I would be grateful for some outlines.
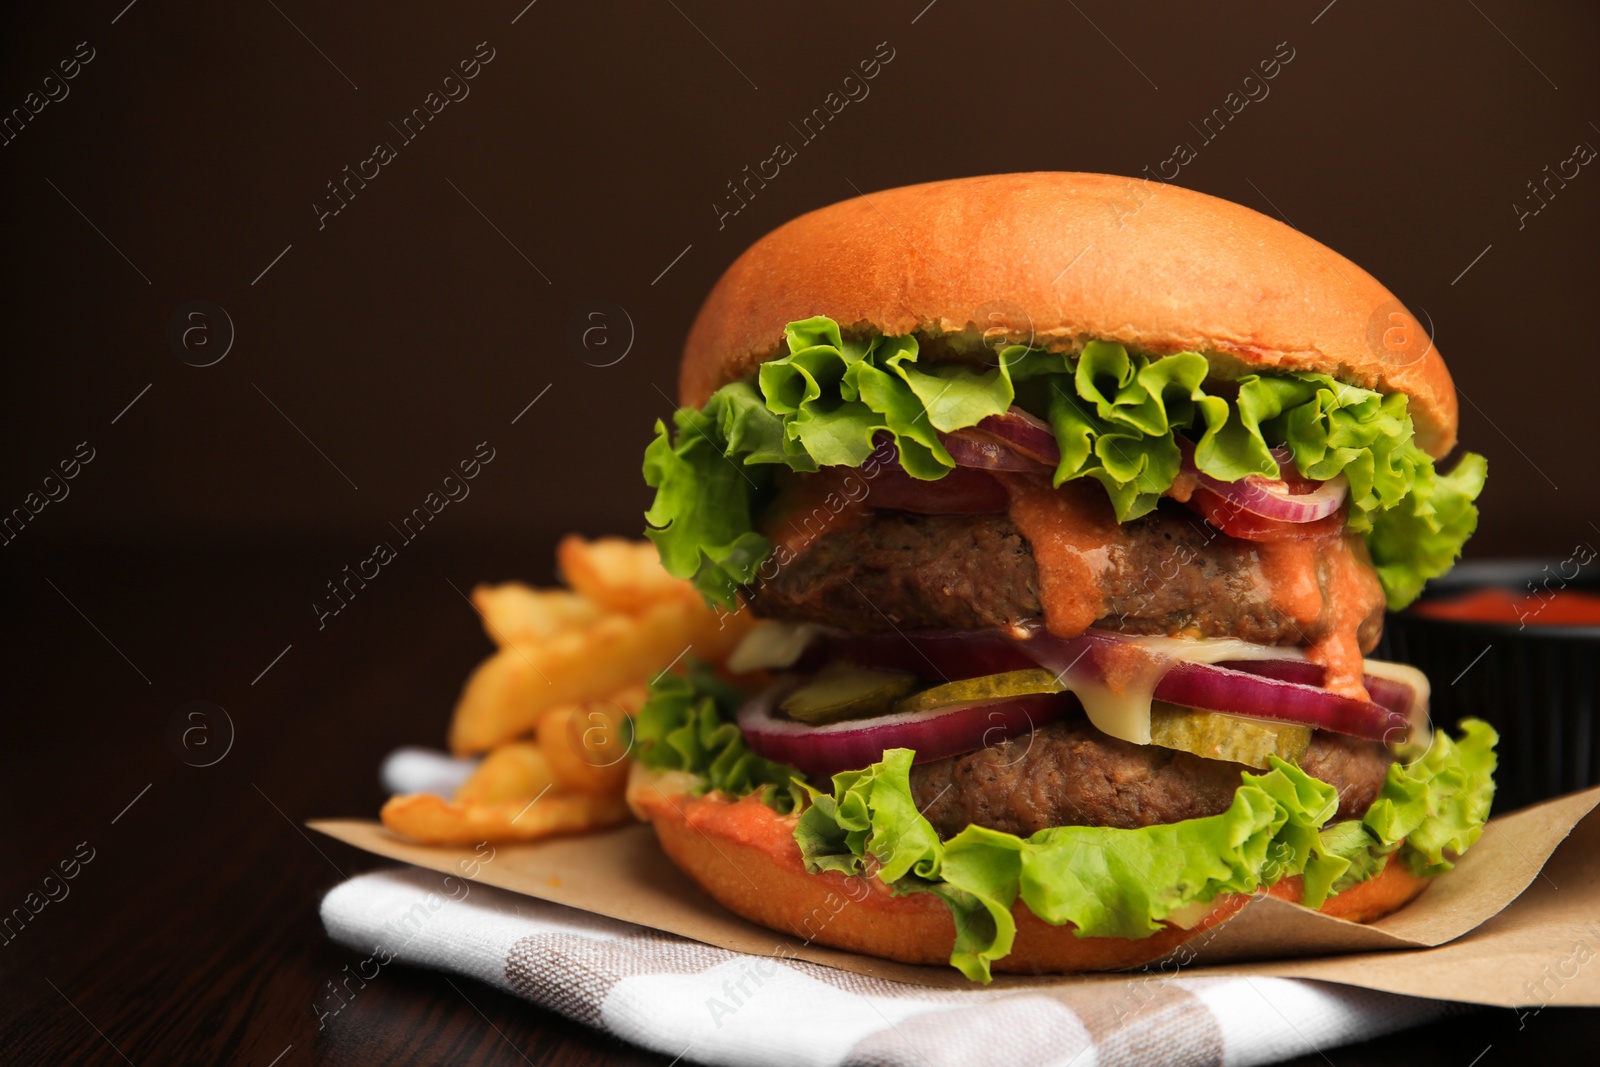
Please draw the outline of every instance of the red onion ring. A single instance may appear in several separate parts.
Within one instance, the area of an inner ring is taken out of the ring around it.
[[[1325,669],[1303,660],[1230,661],[1214,664],[1174,660],[1116,635],[1094,630],[1067,640],[1035,628],[1024,638],[996,629],[974,632],[935,631],[829,638],[822,646],[824,657],[953,680],[1039,665],[1068,682],[1112,683],[1122,688],[1154,676],[1153,698],[1206,711],[1313,727],[1379,742],[1397,742],[1406,738],[1422,705],[1411,685],[1368,674],[1363,679],[1375,699],[1367,702],[1321,689]],[[962,754],[1058,719],[1079,705],[1071,693],[1047,694],[813,726],[782,717],[775,707],[788,686],[778,686],[750,700],[736,719],[753,752],[797,767],[818,780],[877,762],[887,748],[913,748],[918,762]]]
[[[1215,666],[1314,687],[1321,687],[1325,681],[1326,669],[1322,665],[1306,660],[1264,660],[1260,661],[1222,661]],[[1409,715],[1417,698],[1413,687],[1392,679],[1364,673],[1362,682],[1375,703],[1403,715]]]
[[[1404,740],[1410,728],[1407,716],[1376,703],[1343,696],[1315,687],[1279,679],[1268,675],[1232,670],[1216,665],[1180,663],[1170,668],[1155,688],[1156,698],[1195,709],[1301,725],[1379,742]]]
[[[815,781],[826,781],[838,772],[860,769],[879,761],[887,748],[914,748],[914,762],[924,762],[966,753],[1028,731],[1068,714],[1076,705],[1068,694],[1043,694],[969,705],[963,705],[813,726],[780,717],[775,709],[784,686],[766,690],[742,705],[735,719],[750,748],[760,756],[799,768]]]
[[[938,435],[942,443],[959,468],[1022,472],[1043,470],[1043,464],[1018,452],[1010,444],[973,429],[965,429]]]
[[[1348,483],[1343,474],[1327,481],[1319,482],[1304,478],[1296,472],[1290,449],[1281,446],[1270,450],[1280,469],[1280,478],[1275,480],[1261,475],[1250,475],[1236,482],[1226,482],[1200,471],[1194,461],[1194,446],[1184,438],[1178,437],[1184,472],[1193,475],[1198,482],[1240,510],[1271,520],[1292,523],[1309,523],[1323,519],[1337,511],[1348,495]]]
[[[1013,405],[1003,414],[985,417],[974,427],[939,434],[940,439],[958,467],[1010,471],[1040,471],[1053,469],[1060,462],[1060,451],[1051,426]]]
[[[1312,492],[1295,494],[1283,481],[1273,481],[1254,475],[1233,483],[1224,482],[1197,471],[1196,475],[1200,483],[1245,511],[1276,521],[1295,523],[1310,523],[1325,518],[1338,510],[1347,496],[1348,484],[1343,474],[1322,483]]]
[[[1376,741],[1396,741],[1406,737],[1409,726],[1407,715],[1380,704],[1340,695],[1316,686],[1217,665],[1172,660],[1148,651],[1120,637],[1092,630],[1077,638],[1062,639],[1041,630],[1020,643],[1041,666],[1065,678],[1081,677],[1126,688],[1133,679],[1160,672],[1153,688],[1153,698],[1201,710],[1303,725]]]
[[[951,680],[1038,666],[1060,675],[1096,681],[1159,672],[1154,698],[1212,711],[1309,725],[1382,742],[1403,738],[1407,721],[1418,709],[1417,694],[1405,683],[1368,674],[1363,677],[1373,701],[1360,701],[1321,689],[1325,668],[1305,660],[1230,661],[1213,665],[1169,659],[1118,635],[1092,630],[1077,638],[1063,639],[1032,626],[1021,639],[999,629],[972,632],[929,631],[830,638],[825,655],[863,666],[898,670]],[[1188,697],[1207,701],[1195,704]]]
[[[1017,452],[1050,468],[1056,467],[1060,461],[1060,448],[1053,429],[1048,423],[1013,405],[1003,414],[984,418],[976,425],[978,429],[1006,443]]]

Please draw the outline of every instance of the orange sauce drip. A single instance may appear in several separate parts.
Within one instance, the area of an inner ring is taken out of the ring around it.
[[[1312,627],[1320,621],[1324,610],[1323,595],[1317,581],[1319,557],[1333,547],[1334,538],[1320,539],[1259,542],[1254,546],[1261,579],[1277,607],[1302,627]]]
[[[1338,536],[1260,543],[1255,546],[1262,579],[1280,610],[1298,624],[1309,628],[1321,623],[1326,631],[1323,637],[1307,644],[1307,658],[1325,667],[1325,689],[1362,700],[1370,699],[1363,684],[1364,662],[1358,631],[1373,601],[1382,595],[1359,534],[1345,533]],[[1318,584],[1319,568],[1323,573],[1323,587]]]
[[[1068,482],[1054,490],[1046,477],[1007,473],[995,474],[1010,494],[1009,517],[1032,548],[1039,577],[1039,593],[1048,631],[1062,637],[1076,637],[1106,613],[1102,579],[1126,539],[1100,484],[1082,480]]]
[[[1152,692],[1171,665],[1164,659],[1152,656],[1142,649],[1121,644],[1113,644],[1098,651],[1096,663],[1102,673],[1102,681],[1111,693],[1120,696],[1131,692],[1148,694]]]
[[[1078,636],[1106,613],[1103,578],[1127,544],[1126,534],[1117,522],[1101,487],[1086,480],[1073,481],[1053,490],[1045,477],[996,473],[1010,495],[1009,517],[1031,546],[1038,571],[1040,600],[1048,631],[1062,637]],[[1358,629],[1382,591],[1359,534],[1344,534],[1288,541],[1252,543],[1260,580],[1281,612],[1307,630],[1323,629],[1325,637],[1306,643],[1308,659],[1325,667],[1327,690],[1362,699],[1369,699],[1363,684],[1364,662]]]

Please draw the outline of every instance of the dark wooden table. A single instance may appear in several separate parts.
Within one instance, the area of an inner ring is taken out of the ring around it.
[[[85,841],[94,857],[54,900],[0,945],[0,1064],[291,1064],[311,1063],[664,1064],[668,1061],[473,982],[400,967],[389,968],[319,1032],[312,999],[356,957],[326,940],[316,913],[321,895],[341,879],[384,864],[301,828],[308,817],[374,814],[383,798],[375,774],[383,754],[402,743],[438,744],[464,675],[488,650],[471,610],[452,587],[513,577],[549,582],[550,543],[416,547],[319,631],[309,602],[352,556],[353,545],[169,547],[154,553],[102,546],[44,552],[13,544],[3,564],[12,635],[7,648],[0,908],[9,914]],[[1410,1033],[1300,1058],[1303,1064],[1493,1064],[1571,1060],[1600,1026],[1600,1011],[1549,1011],[1523,1020],[1505,1010],[1480,1010]],[[187,720],[179,709],[196,699],[224,708],[235,736],[220,760],[228,729],[218,716]]]

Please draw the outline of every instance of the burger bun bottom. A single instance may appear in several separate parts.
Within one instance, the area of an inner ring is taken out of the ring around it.
[[[897,896],[876,877],[830,871],[807,873],[793,835],[797,816],[781,816],[752,795],[733,801],[716,794],[693,796],[693,777],[677,773],[657,774],[635,764],[627,795],[636,814],[651,823],[666,854],[720,904],[743,918],[804,941],[906,963],[947,964],[955,941],[955,925],[945,902],[929,892]],[[1241,910],[1252,897],[1247,894],[1223,894],[1204,913],[1185,917],[1186,926],[1170,924],[1149,938],[1078,937],[1072,924],[1052,925],[1038,918],[1019,899],[1012,910],[1018,927],[1012,952],[993,964],[996,971],[1033,974],[1061,974],[1123,970],[1156,961]],[[1402,863],[1389,863],[1381,874],[1324,902],[1322,913],[1365,924],[1398,910],[1421,893],[1429,880],[1412,874]],[[1298,903],[1302,891],[1299,877],[1280,880],[1268,894]]]

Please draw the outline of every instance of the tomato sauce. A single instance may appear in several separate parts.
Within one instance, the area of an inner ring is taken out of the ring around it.
[[[1559,587],[1546,593],[1520,594],[1513,590],[1501,588],[1484,588],[1455,597],[1420,602],[1411,609],[1412,614],[1455,621],[1544,626],[1600,626],[1600,593]]]
[[[1011,495],[1010,518],[1031,547],[1038,571],[1040,600],[1049,632],[1066,638],[1080,635],[1106,612],[1102,578],[1113,563],[1113,552],[1126,543],[1127,536],[1106,501],[1103,487],[1086,479],[1071,481],[1053,490],[1047,478],[1033,475],[996,474]]]
[[[1009,472],[986,473],[1003,487],[1009,500],[1006,513],[1032,549],[1038,575],[1039,597],[1047,630],[1060,637],[1077,637],[1107,614],[1106,579],[1130,544],[1128,533],[1117,521],[1101,485],[1084,478],[1053,489],[1047,476]],[[1341,530],[1274,541],[1245,541],[1255,562],[1255,579],[1281,613],[1306,630],[1324,635],[1315,641],[1303,641],[1309,660],[1325,667],[1325,689],[1360,699],[1368,699],[1362,680],[1364,665],[1359,629],[1382,594],[1360,535]],[[824,533],[855,528],[871,515],[873,486],[864,472],[831,466],[813,474],[791,476],[761,523],[763,532],[785,559],[799,554]],[[1595,618],[1600,621],[1600,598],[1593,597]]]
[[[1032,548],[1039,576],[1039,593],[1047,629],[1056,636],[1076,637],[1106,613],[1102,579],[1129,542],[1125,530],[1117,523],[1099,484],[1079,479],[1052,490],[1046,478],[1014,474],[996,474],[1011,494],[1010,517]],[[1321,630],[1326,636],[1307,644],[1307,657],[1326,668],[1325,689],[1359,699],[1369,699],[1363,684],[1364,660],[1358,630],[1381,591],[1359,534],[1340,532],[1316,537],[1250,543],[1255,558],[1257,579],[1283,614],[1308,630]]]
[[[1307,645],[1307,658],[1326,668],[1325,689],[1361,700],[1369,699],[1362,681],[1364,662],[1358,631],[1368,612],[1368,606],[1382,595],[1360,535],[1348,532],[1330,537],[1262,542],[1255,545],[1262,580],[1282,612],[1307,628],[1324,619],[1329,623],[1323,638]]]

